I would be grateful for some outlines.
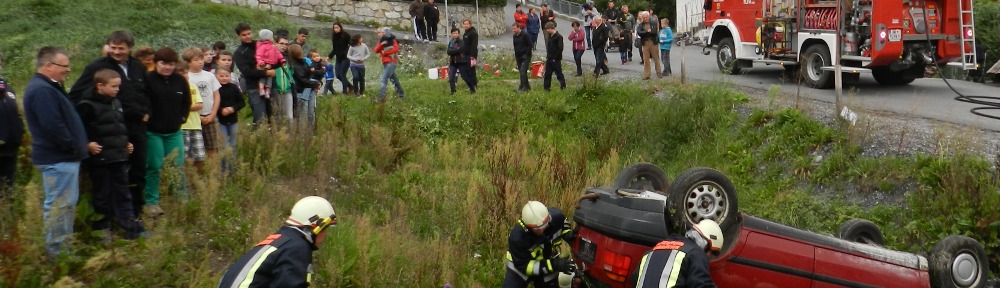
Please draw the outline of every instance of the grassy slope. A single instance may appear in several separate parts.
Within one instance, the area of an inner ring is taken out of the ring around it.
[[[483,77],[479,95],[448,96],[445,82],[415,79],[415,67],[402,75],[410,99],[375,106],[364,98],[321,98],[317,133],[309,138],[279,130],[240,134],[240,172],[226,177],[215,173],[191,178],[196,188],[189,202],[167,192],[162,203],[169,214],[147,224],[155,236],[140,242],[117,241],[112,248],[102,247],[80,226],[76,257],[58,262],[59,270],[38,262],[42,255],[39,202],[41,189],[37,177],[17,191],[19,218],[0,221],[9,234],[0,245],[4,267],[0,267],[0,282],[20,287],[48,286],[53,283],[116,287],[178,286],[201,287],[213,285],[229,262],[273,230],[297,197],[314,194],[332,198],[341,220],[316,257],[319,287],[438,287],[448,282],[460,287],[497,287],[501,279],[505,237],[522,202],[534,198],[570,211],[576,198],[585,187],[609,184],[621,167],[636,161],[649,161],[664,167],[671,176],[693,166],[715,167],[731,176],[739,189],[742,211],[811,230],[832,233],[841,222],[852,217],[866,217],[881,225],[894,248],[924,252],[943,234],[967,234],[984,241],[993,252],[997,249],[998,198],[989,165],[977,157],[948,154],[872,159],[861,157],[856,144],[865,132],[846,127],[826,127],[793,110],[756,110],[744,117],[732,109],[747,99],[724,86],[682,86],[661,82],[658,88],[642,83],[601,84],[574,79],[570,90],[543,93],[536,81],[536,93],[514,94],[508,71],[501,77]],[[38,46],[53,44],[74,47],[80,59],[94,58],[104,34],[115,28],[90,25],[85,19],[110,19],[111,8],[157,6],[132,22],[119,24],[136,32],[140,43],[185,45],[232,39],[231,25],[246,20],[258,27],[285,25],[280,16],[207,4],[149,4],[136,0],[114,4],[99,0],[76,12],[60,7],[55,20],[24,20],[15,24],[16,39],[34,38],[32,42],[0,40],[7,55],[27,55]],[[907,208],[877,206],[869,210],[815,199],[809,192],[818,187],[857,187],[861,190],[895,190],[912,186]],[[177,20],[182,29],[172,30],[146,24],[140,19],[184,19],[193,13],[208,13],[196,21]],[[48,3],[67,8],[59,1],[4,1],[0,10],[28,16],[27,3]],[[30,76],[24,59],[10,62],[15,80]],[[368,79],[380,72],[377,65],[369,65]],[[84,203],[79,220],[91,217]],[[51,31],[73,21],[85,23]],[[824,154],[826,160],[814,163],[815,154]],[[368,82],[369,92],[377,89],[378,83]],[[663,101],[649,96],[655,93],[667,96]],[[87,61],[76,60],[78,71]]]

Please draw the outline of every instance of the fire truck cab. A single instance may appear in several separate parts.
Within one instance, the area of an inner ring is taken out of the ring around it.
[[[717,63],[722,73],[735,74],[756,64],[780,65],[790,72],[797,72],[803,83],[816,88],[832,88],[834,84],[834,62],[839,58],[845,82],[856,81],[861,73],[871,72],[876,81],[883,85],[906,85],[918,78],[935,76],[940,65],[955,65],[967,70],[976,68],[972,0],[904,0],[898,1],[876,0],[704,0],[704,27],[711,30],[708,47],[715,46]]]

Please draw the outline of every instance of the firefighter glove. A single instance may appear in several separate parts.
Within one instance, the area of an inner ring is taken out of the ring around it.
[[[571,273],[576,270],[575,264],[570,259],[564,258],[555,258],[549,260],[551,266],[554,271],[553,272]]]

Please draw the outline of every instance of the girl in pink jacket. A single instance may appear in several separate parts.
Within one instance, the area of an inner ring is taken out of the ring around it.
[[[264,70],[274,69],[283,65],[286,61],[284,57],[275,46],[273,42],[273,32],[267,29],[262,29],[259,33],[260,40],[256,43],[256,49],[255,54],[257,65],[257,69]],[[258,85],[259,90],[264,98],[270,98],[270,91],[273,81],[273,77],[266,77],[261,79]]]

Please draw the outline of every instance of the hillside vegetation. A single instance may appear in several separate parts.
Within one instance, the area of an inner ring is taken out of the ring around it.
[[[110,245],[101,244],[81,225],[93,217],[85,200],[81,199],[74,256],[46,265],[40,228],[42,189],[36,172],[25,162],[13,213],[0,213],[3,228],[0,243],[0,284],[10,287],[208,287],[216,284],[224,269],[242,253],[276,229],[295,200],[306,195],[322,195],[334,202],[339,222],[315,256],[318,287],[440,287],[449,282],[455,287],[498,287],[502,279],[506,237],[523,203],[532,198],[559,207],[571,215],[577,198],[586,187],[609,185],[619,169],[638,161],[653,162],[673,175],[694,166],[715,167],[731,177],[739,192],[741,211],[809,230],[830,234],[845,220],[856,217],[869,219],[881,226],[891,247],[912,252],[925,252],[945,234],[964,234],[981,241],[991,254],[993,272],[1000,256],[1000,216],[996,166],[979,155],[966,154],[968,142],[942,140],[934,153],[863,158],[861,144],[872,132],[861,126],[827,126],[794,109],[748,105],[749,99],[721,82],[710,85],[682,85],[672,82],[605,82],[573,77],[568,90],[545,93],[536,81],[534,93],[513,94],[516,84],[505,77],[481,76],[480,93],[448,95],[446,81],[422,79],[413,68],[402,76],[408,100],[391,99],[383,105],[370,103],[372,98],[325,97],[320,100],[316,133],[295,133],[281,125],[241,132],[238,172],[228,175],[213,173],[190,179],[194,188],[188,201],[167,193],[161,203],[168,214],[146,223],[153,236],[136,242],[117,240]],[[7,21],[0,29],[23,41],[0,40],[8,57],[15,56],[5,75],[27,80],[31,50],[50,44],[71,47],[76,71],[96,56],[104,35],[120,26],[134,32],[142,43],[180,47],[233,38],[231,26],[245,20],[260,28],[287,24],[277,15],[210,4],[135,0],[87,2],[76,9],[58,8],[45,19]],[[813,196],[819,189],[847,197],[876,193],[905,194],[905,205],[889,206],[866,203],[865,208],[828,197]],[[69,1],[16,0],[0,2],[0,12],[28,14],[28,5],[66,6]],[[91,23],[132,13],[112,12],[121,7],[139,8],[142,17],[123,22]],[[381,68],[369,64],[369,94],[379,88],[374,78]],[[146,20],[150,17],[179,24],[176,29],[162,29]],[[196,22],[184,20],[196,13]]]

